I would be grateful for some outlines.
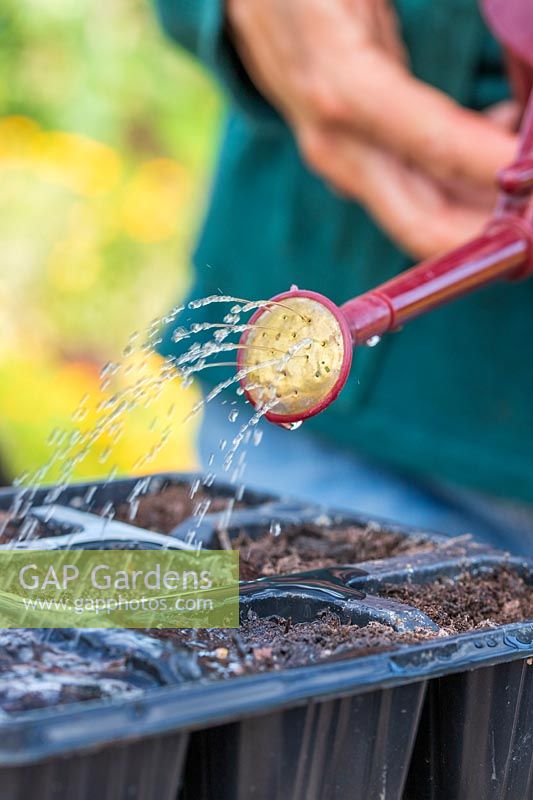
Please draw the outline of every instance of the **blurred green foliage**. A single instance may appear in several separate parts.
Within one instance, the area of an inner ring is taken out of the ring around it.
[[[143,329],[151,319],[164,313],[186,290],[190,277],[189,255],[202,214],[222,109],[221,97],[207,76],[191,58],[163,38],[150,3],[132,0],[4,0],[0,6],[0,214],[0,364],[0,458],[11,471],[37,468],[51,423],[70,425],[63,381],[56,379],[70,362],[75,364],[82,394],[97,381],[98,364],[118,356],[133,329]],[[189,467],[192,456],[190,436],[181,436],[182,448],[164,456],[164,466]],[[25,419],[13,411],[22,392]],[[76,388],[70,377],[68,395],[75,406]],[[128,471],[127,455],[122,456],[121,469]],[[136,425],[135,448],[143,434]],[[191,400],[180,398],[186,408]]]

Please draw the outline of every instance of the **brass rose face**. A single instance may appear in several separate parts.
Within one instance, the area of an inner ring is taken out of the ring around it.
[[[272,301],[256,319],[243,341],[245,345],[240,361],[241,369],[247,371],[242,381],[253,404],[258,407],[267,405],[272,413],[289,416],[302,413],[314,407],[327,397],[337,382],[343,364],[344,354],[344,343],[340,325],[334,314],[320,302],[307,297],[290,297],[279,303]]]

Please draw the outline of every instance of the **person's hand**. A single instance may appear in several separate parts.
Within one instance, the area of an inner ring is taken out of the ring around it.
[[[235,46],[252,80],[287,120],[292,129],[306,163],[337,191],[360,202],[395,241],[415,257],[425,257],[455,246],[476,233],[485,222],[495,198],[495,175],[500,168],[513,160],[517,138],[489,117],[464,109],[438,90],[420,81],[410,74],[394,11],[387,0],[259,0],[226,0],[228,17]]]

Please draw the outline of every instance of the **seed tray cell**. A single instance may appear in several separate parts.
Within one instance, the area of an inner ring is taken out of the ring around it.
[[[0,720],[0,787],[6,800],[36,796],[58,800],[90,794],[117,800],[180,797],[184,800],[271,800],[367,800],[372,797],[390,800],[510,800],[532,798],[533,746],[531,739],[533,620],[527,620],[444,636],[429,613],[397,597],[393,587],[425,585],[444,577],[456,582],[464,573],[481,576],[504,566],[532,582],[533,564],[490,549],[468,538],[451,538],[253,492],[236,496],[234,487],[214,483],[204,489],[229,501],[233,513],[217,510],[198,519],[182,519],[167,531],[141,529],[130,519],[112,519],[111,507],[135,501],[140,483],[135,479],[42,490],[23,500],[40,524],[50,526],[38,546],[85,546],[190,547],[193,532],[207,549],[244,541],[261,542],[267,530],[319,529],[325,534],[348,527],[396,535],[399,546],[389,547],[385,558],[367,558],[363,549],[346,563],[286,573],[273,574],[241,584],[241,619],[280,617],[294,625],[319,619],[332,611],[342,624],[379,626],[391,639],[378,651],[341,647],[329,654],[319,653],[303,666],[244,671],[226,679],[171,639],[144,632],[120,631],[48,632],[58,648],[98,653],[100,659],[127,652],[131,680],[140,673],[145,681],[141,693],[4,715]],[[141,492],[157,492],[169,485],[190,485],[199,476],[167,474],[146,478]],[[14,508],[14,491],[0,491],[0,510]]]

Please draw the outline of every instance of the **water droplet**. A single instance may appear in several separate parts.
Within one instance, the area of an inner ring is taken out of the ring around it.
[[[29,472],[26,471],[17,477],[13,480],[13,486],[16,487],[22,486],[29,476]],[[6,518],[6,525],[7,523],[7,516]]]
[[[83,499],[85,504],[89,505],[92,501],[97,490],[97,486],[95,485],[88,488],[90,489],[87,490]]]
[[[374,347],[380,343],[381,339],[381,337],[377,335],[374,335],[369,338],[364,344],[368,347]]]
[[[102,368],[100,372],[100,380],[113,375],[120,369],[120,365],[115,362],[107,362]]]
[[[173,332],[171,337],[173,342],[178,342],[190,335],[189,331],[183,327],[177,327]]]
[[[258,447],[262,440],[263,436],[263,431],[259,430],[255,430],[253,436],[253,445]]]
[[[281,533],[281,526],[279,522],[272,521],[270,525],[270,533],[274,536],[278,537]]]
[[[106,447],[101,453],[99,457],[99,463],[103,463],[107,460],[110,455],[111,451],[111,447]]]
[[[233,423],[236,422],[237,419],[240,413],[236,410],[231,410],[228,416],[228,420]]]
[[[134,520],[136,518],[140,503],[140,499],[135,499],[130,502],[129,512],[128,510],[128,516],[130,521]]]
[[[166,315],[162,317],[162,322],[165,324],[169,324],[184,310],[185,306],[184,305],[180,305],[175,307]]]
[[[103,517],[111,518],[114,514],[114,507],[112,501],[107,501],[102,508],[100,513],[101,513],[102,518]]]
[[[52,430],[52,431],[49,435],[46,441],[48,445],[52,446],[57,443],[58,440],[61,433],[61,431],[58,427]]]
[[[299,420],[301,421],[296,421],[288,424],[288,429],[292,431],[296,430],[302,426],[303,422],[303,421]]]
[[[73,413],[72,418],[73,422],[80,422],[84,421],[87,417],[89,412],[87,408],[79,408]]]
[[[211,498],[207,498],[204,500],[199,502],[193,511],[193,516],[197,518],[196,523],[198,527],[209,510],[211,503]]]

